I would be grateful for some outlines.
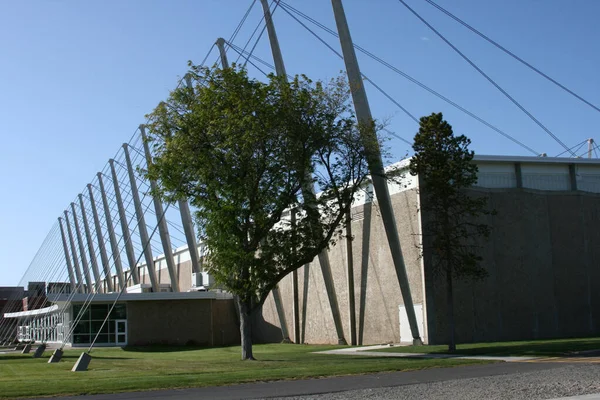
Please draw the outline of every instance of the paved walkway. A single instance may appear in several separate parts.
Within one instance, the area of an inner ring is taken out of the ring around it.
[[[410,353],[392,352],[373,352],[369,350],[375,350],[384,349],[397,346],[383,345],[373,345],[375,346],[370,346],[347,348],[318,352],[316,352],[322,354],[357,355],[371,357],[388,357],[411,358],[447,359],[447,358],[495,361],[514,362],[525,362],[542,360],[545,358],[539,357],[528,357],[506,356],[488,356],[484,355],[478,356],[470,356],[447,354]]]
[[[414,371],[394,372],[336,377],[320,379],[310,379],[234,385],[228,386],[187,389],[150,391],[86,396],[63,397],[62,400],[110,400],[173,399],[189,400],[196,399],[227,400],[279,398],[291,397],[296,398],[301,398],[337,393],[343,398],[348,391],[393,387],[407,387],[415,385],[494,376],[504,380],[503,376],[515,374],[519,375],[563,368],[562,364],[524,363],[500,363],[464,366],[449,368],[436,368]]]

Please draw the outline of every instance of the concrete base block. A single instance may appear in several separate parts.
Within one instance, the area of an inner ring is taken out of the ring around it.
[[[40,344],[36,349],[33,355],[33,358],[40,358],[43,354],[46,348],[46,344]]]
[[[348,345],[347,341],[342,337],[343,338],[338,338],[338,345]]]
[[[87,369],[91,360],[91,356],[87,353],[83,352],[77,361],[72,369],[72,372],[87,371]]]
[[[49,363],[57,363],[61,360],[63,353],[63,351],[59,349],[56,349],[53,353],[48,362]]]
[[[26,344],[22,350],[22,354],[26,354],[30,352],[31,350],[31,344]]]
[[[415,339],[413,337],[413,345],[416,346],[421,346],[423,345],[423,341],[419,338]]]
[[[17,344],[14,350],[23,350],[25,346],[25,344],[18,343],[20,344]]]

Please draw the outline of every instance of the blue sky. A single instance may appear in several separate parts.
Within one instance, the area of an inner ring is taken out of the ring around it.
[[[185,72],[188,59],[200,63],[218,36],[229,38],[252,0],[120,0],[91,1],[61,0],[34,1],[0,0],[0,133],[2,148],[0,159],[0,286],[17,284],[57,217],[126,141],[157,103],[165,98]],[[354,41],[540,152],[554,156],[564,150],[478,74],[396,0],[344,0],[344,4]],[[600,51],[599,1],[590,0],[509,0],[497,1],[465,0],[439,1],[439,3],[596,105],[600,104]],[[419,12],[527,108],[569,147],[591,136],[600,141],[597,112],[558,89],[420,0],[407,0]],[[457,132],[473,138],[472,148],[479,154],[529,155],[526,151],[381,66],[359,55],[362,71],[417,117],[441,110]],[[274,18],[288,74],[304,73],[313,79],[327,79],[339,75],[344,63],[282,11],[277,9]],[[388,121],[389,128],[409,140],[417,130],[417,125],[371,87],[366,86],[374,118]],[[292,5],[330,27],[336,28],[329,0],[287,0]],[[242,47],[262,16],[257,3],[234,43]],[[391,154],[397,159],[408,152],[408,146],[395,138],[389,141]],[[256,48],[255,54],[272,64],[266,34]],[[330,44],[339,49],[339,41],[318,31]],[[217,59],[214,51],[209,58],[211,63]]]

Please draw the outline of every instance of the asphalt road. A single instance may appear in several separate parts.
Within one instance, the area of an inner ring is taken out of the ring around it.
[[[546,399],[594,393],[600,393],[600,364],[575,363],[503,363],[447,368],[439,368],[416,371],[399,372],[317,379],[233,385],[232,386],[138,392],[103,395],[64,397],[62,399],[94,400],[115,399],[119,400],[150,399],[205,399],[224,400],[247,399],[314,399],[327,400],[350,399],[425,399],[429,400],[446,399],[521,399],[525,400]]]

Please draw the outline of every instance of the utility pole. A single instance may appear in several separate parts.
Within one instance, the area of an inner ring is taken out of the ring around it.
[[[350,87],[352,96],[359,125],[365,145],[370,149],[367,159],[376,196],[379,203],[383,222],[407,314],[413,338],[413,344],[422,344],[419,332],[410,289],[395,219],[391,202],[379,146],[373,146],[377,141],[376,132],[372,130],[373,120],[356,55],[341,0],[332,0],[332,4]]]
[[[328,256],[327,250],[323,250],[318,257],[326,289],[338,340],[338,344],[347,345],[344,335],[336,292]],[[260,0],[264,11],[265,20],[277,75],[287,80],[287,76],[278,40],[267,0]],[[303,192],[309,194],[308,198],[314,196],[314,187],[311,185],[301,188]]]

